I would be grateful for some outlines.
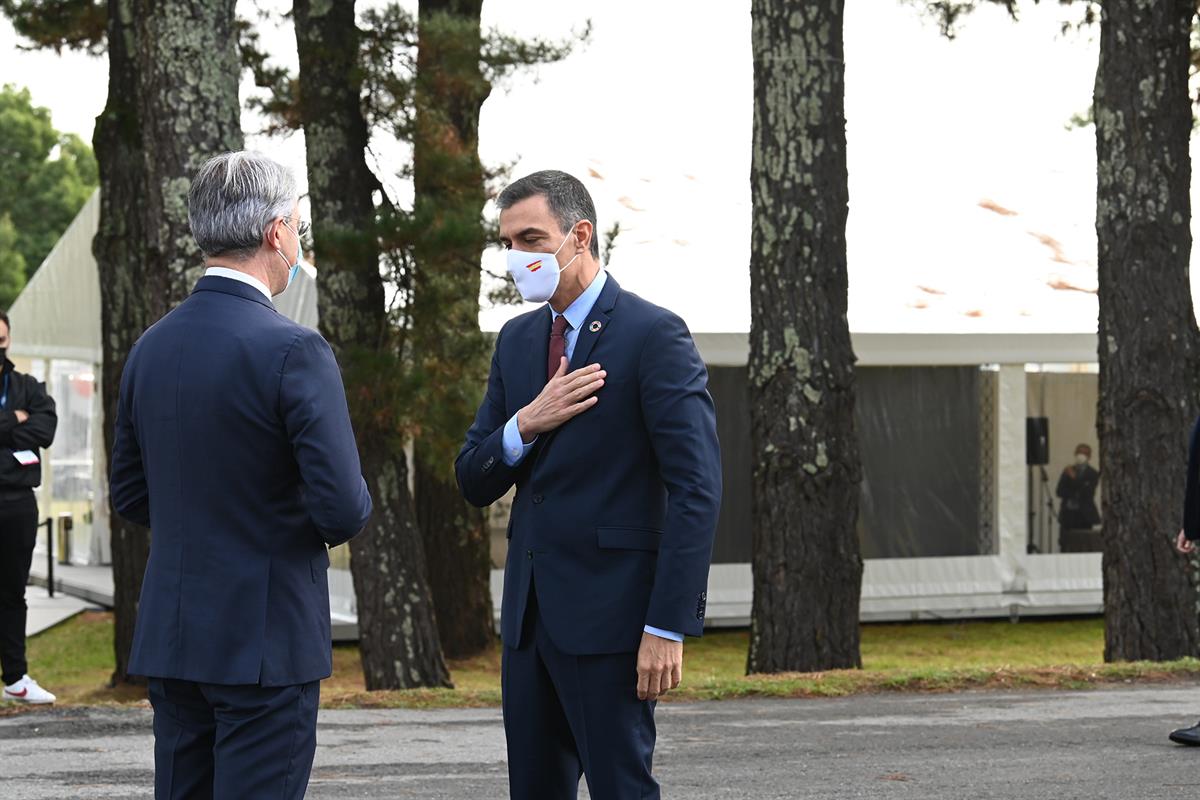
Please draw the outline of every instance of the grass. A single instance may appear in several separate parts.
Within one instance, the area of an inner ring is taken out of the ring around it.
[[[1108,683],[1176,681],[1200,676],[1200,661],[1193,658],[1164,663],[1103,663],[1103,620],[1085,619],[1010,622],[998,621],[864,625],[862,631],[863,669],[817,673],[744,676],[749,635],[743,631],[716,632],[687,644],[684,685],[668,697],[671,701],[749,697],[823,697],[886,691],[957,691],[975,688],[1082,688]],[[37,680],[59,696],[61,706],[144,703],[144,691],[134,687],[110,689],[107,684],[113,668],[111,613],[88,612],[29,640],[29,660]],[[499,705],[499,648],[472,659],[449,663],[455,688],[391,692],[365,692],[355,645],[334,647],[334,674],[322,686],[322,704],[334,708],[404,707],[408,708],[485,707]]]
[[[108,684],[115,666],[113,650],[113,621],[111,613],[89,611],[76,616],[66,622],[28,640],[27,655],[31,673],[38,682],[58,696],[61,705],[91,705],[124,704],[144,700],[145,691],[137,687],[109,688]]]

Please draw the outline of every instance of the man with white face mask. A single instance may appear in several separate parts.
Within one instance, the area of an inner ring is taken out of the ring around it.
[[[188,194],[189,223],[208,268],[189,298],[149,329],[132,349],[122,375],[110,480],[113,509],[123,518],[153,530],[130,660],[130,673],[148,676],[155,732],[155,797],[160,800],[194,798],[303,798],[315,752],[319,681],[332,673],[327,547],[343,543],[362,530],[371,512],[339,370],[330,347],[318,333],[278,314],[270,298],[283,292],[300,267],[302,231],[295,178],[287,168],[256,152],[237,152],[215,157],[201,167]]]
[[[681,683],[684,636],[703,633],[707,577],[721,494],[721,462],[706,369],[681,318],[624,290],[600,267],[594,204],[583,184],[565,172],[543,171],[520,179],[498,195],[501,240],[508,249],[508,268],[525,300],[546,304],[507,323],[498,336],[486,395],[455,465],[463,496],[477,506],[490,505],[515,485],[502,609],[504,717],[512,798],[547,800],[576,797],[582,773],[594,799],[660,797],[652,769],[655,700]]]

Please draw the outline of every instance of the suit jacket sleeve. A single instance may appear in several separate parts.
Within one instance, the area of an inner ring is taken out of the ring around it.
[[[498,337],[489,375],[486,393],[455,464],[455,472],[461,493],[468,502],[477,507],[486,507],[502,497],[514,485],[521,470],[521,463],[511,468],[503,459],[503,432],[509,416],[506,412],[504,385],[500,367],[499,355],[504,333],[503,329]]]
[[[644,345],[638,369],[643,417],[668,495],[668,507],[658,555],[656,573],[645,624],[649,626],[696,636],[702,635],[708,574],[722,491],[721,460],[713,401],[707,390],[708,373],[685,323],[675,315],[668,315],[655,324]]]
[[[1200,468],[1200,420],[1198,420],[1191,434],[1187,472],[1183,528],[1186,538],[1193,541],[1200,540],[1200,476],[1198,472]]]
[[[142,453],[132,414],[132,400],[135,368],[134,351],[130,355],[122,375],[115,426],[110,479],[110,497],[114,512],[124,519],[144,527],[150,527],[150,510],[148,485],[143,463]]]
[[[17,450],[34,450],[50,447],[54,441],[57,425],[56,403],[46,391],[45,385],[31,378],[27,378],[30,384],[25,411],[30,415],[25,423],[18,424],[11,432],[12,449]]]
[[[305,331],[293,342],[284,362],[280,383],[280,409],[302,480],[304,500],[313,521],[324,541],[331,547],[346,542],[364,529],[372,511],[372,503],[362,471],[340,371],[332,350],[322,337],[314,331]]]

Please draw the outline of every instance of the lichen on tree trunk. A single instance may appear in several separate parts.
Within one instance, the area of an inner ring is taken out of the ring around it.
[[[361,660],[368,690],[451,685],[438,638],[436,617],[426,571],[425,555],[408,483],[408,467],[399,428],[402,415],[396,404],[401,401],[390,378],[402,371],[393,328],[385,307],[373,193],[378,185],[366,162],[368,131],[360,99],[362,75],[353,1],[295,0],[294,13],[300,64],[300,114],[304,127],[318,273],[318,295],[322,331],[340,358],[364,471],[376,508],[366,530],[350,544],[359,626]]]
[[[854,423],[854,359],[846,316],[848,287],[845,232],[848,205],[841,0],[751,0],[754,71],[754,125],[751,182],[753,201],[750,380],[753,466],[753,560],[754,590],[749,672],[807,671],[860,666],[859,617],[862,566],[856,529],[861,468]]]
[[[202,257],[192,239],[187,219],[186,196],[192,174],[209,156],[242,147],[238,85],[240,70],[236,48],[234,0],[110,0],[108,28],[109,94],[105,110],[97,120],[94,144],[101,175],[101,208],[99,229],[93,243],[100,278],[103,357],[101,384],[105,419],[105,454],[110,454],[121,372],[129,351],[143,331],[185,297],[202,269]],[[127,669],[140,590],[149,550],[149,533],[111,514],[112,536],[116,664],[114,683],[130,680]]]
[[[1106,625],[1105,660],[1165,660],[1198,655],[1197,595],[1189,576],[1187,559],[1173,552],[1172,540],[1179,527],[1187,443],[1186,436],[1200,400],[1200,352],[1189,281],[1192,102],[1189,96],[1190,33],[1196,10],[1195,0],[1105,0],[1102,6],[1100,62],[1094,91],[1097,145],[1097,230],[1100,314],[1099,335],[1100,391],[1098,430],[1105,466],[1103,489],[1103,564]]]

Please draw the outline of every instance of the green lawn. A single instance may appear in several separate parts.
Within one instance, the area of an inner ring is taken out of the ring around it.
[[[804,674],[744,676],[749,635],[744,631],[715,632],[686,645],[684,684],[670,699],[718,699],[743,696],[832,696],[871,691],[951,691],[977,687],[1036,687],[1075,688],[1108,682],[1177,680],[1200,675],[1200,661],[1189,659],[1163,664],[1103,664],[1103,620],[1089,618],[1058,621],[995,621],[864,625],[862,631],[863,669]],[[32,673],[66,705],[141,702],[145,693],[135,688],[112,690],[107,685],[113,667],[111,614],[90,611],[30,640],[29,651]],[[334,675],[323,684],[323,704],[330,707],[410,707],[487,706],[499,704],[499,648],[481,656],[450,664],[456,689],[369,693],[364,690],[355,646],[337,646],[334,651]]]
[[[1098,664],[1103,662],[1104,636],[1103,618],[1042,621],[980,621],[963,623],[913,624],[887,624],[863,626],[862,654],[865,670],[905,670],[927,668],[948,669],[978,667],[996,668],[1001,667],[1032,668],[1071,664]]]

